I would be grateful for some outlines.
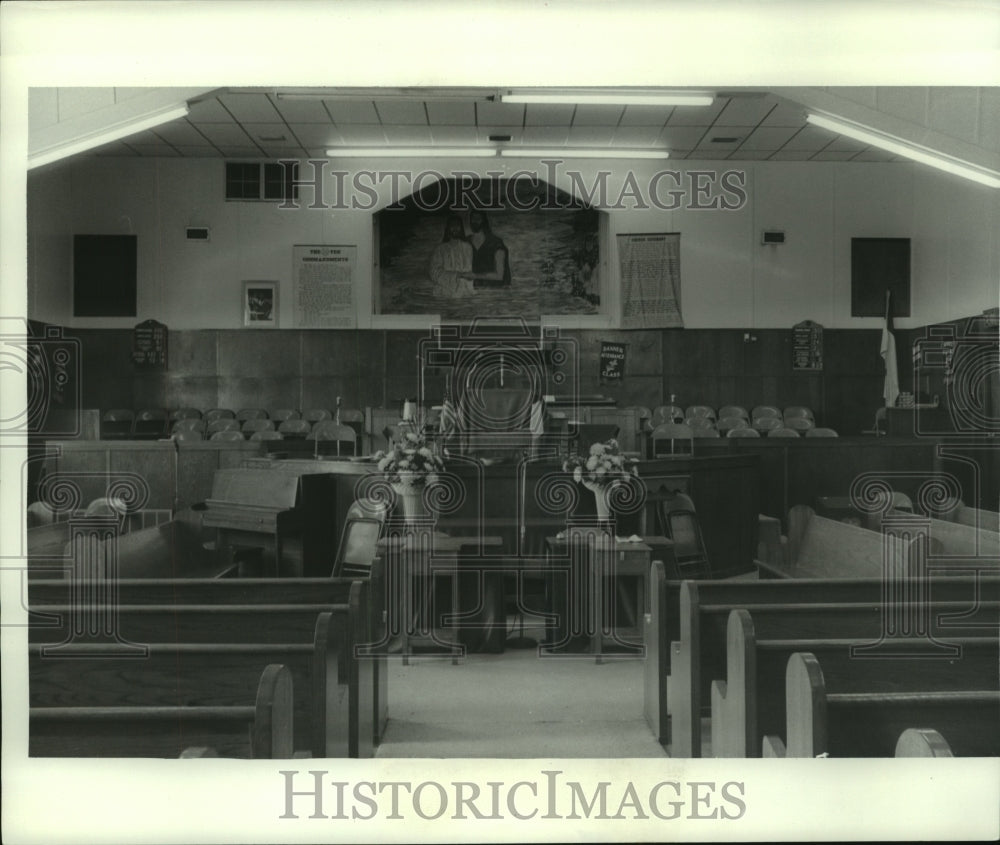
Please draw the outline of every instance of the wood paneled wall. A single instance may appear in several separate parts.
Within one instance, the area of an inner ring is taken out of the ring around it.
[[[224,330],[170,331],[168,371],[141,372],[131,364],[131,330],[72,329],[65,333],[81,340],[83,408],[142,407],[331,407],[339,395],[345,408],[390,407],[417,394],[418,342],[427,335],[420,331]],[[814,409],[819,422],[847,435],[872,427],[875,410],[882,405],[883,374],[879,330],[825,330],[823,372],[792,372],[791,329],[750,331],[723,329],[701,330],[568,331],[579,351],[580,393],[614,396],[620,406],[638,404],[653,407],[676,395],[679,404],[806,405]],[[627,343],[626,377],[620,384],[601,384],[598,374],[601,340]],[[897,332],[902,390],[911,389],[910,354],[911,332]],[[428,380],[431,393],[441,384]]]

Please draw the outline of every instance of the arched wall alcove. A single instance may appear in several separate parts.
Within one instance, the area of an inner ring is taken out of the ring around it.
[[[436,179],[372,215],[373,247],[372,302],[374,315],[437,316],[444,323],[463,323],[499,316],[517,317],[532,323],[549,316],[596,316],[608,314],[608,281],[606,270],[608,214],[581,201],[564,190],[539,179],[468,176]]]

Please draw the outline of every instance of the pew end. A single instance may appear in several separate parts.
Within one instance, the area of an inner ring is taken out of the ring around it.
[[[952,750],[948,743],[937,730],[924,728],[908,728],[900,736],[895,749],[895,757],[954,757]]]
[[[787,755],[785,744],[780,737],[772,735],[766,735],[762,741],[762,758],[767,759],[784,759]]]

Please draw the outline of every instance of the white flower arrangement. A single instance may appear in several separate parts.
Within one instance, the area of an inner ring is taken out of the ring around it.
[[[437,483],[438,474],[444,470],[444,464],[441,458],[434,454],[423,437],[408,431],[402,443],[395,446],[390,452],[380,451],[375,454],[378,467],[389,483],[413,486],[422,486]]]
[[[595,443],[591,445],[588,456],[584,457],[574,454],[568,457],[563,466],[564,471],[573,473],[574,481],[588,485],[604,486],[616,482],[625,482],[638,475],[636,459],[622,455],[617,440],[611,439],[603,443]]]

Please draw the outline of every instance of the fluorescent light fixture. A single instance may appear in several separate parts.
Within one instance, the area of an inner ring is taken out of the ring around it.
[[[563,89],[565,90],[535,91],[531,90],[511,91],[500,95],[501,101],[507,103],[534,104],[620,105],[659,106],[710,106],[714,101],[714,95],[703,93],[678,93],[647,91],[616,91],[611,89],[599,91]]]
[[[138,119],[127,121],[87,135],[50,147],[28,157],[27,166],[29,170],[41,166],[90,150],[186,116],[190,112],[186,103],[150,114]]]
[[[642,159],[665,159],[669,157],[668,151],[651,149],[595,148],[576,148],[572,147],[543,149],[537,148],[529,148],[509,147],[500,150],[500,156],[505,157],[555,158]]]
[[[808,123],[871,145],[884,150],[994,188],[1000,188],[1000,172],[990,170],[927,148],[907,142],[901,139],[858,124],[818,114],[809,113],[806,118]]]
[[[380,147],[358,148],[331,148],[326,150],[326,156],[338,158],[345,157],[349,158],[390,157],[412,157],[416,158],[435,157],[476,157],[480,158],[496,156],[496,149],[492,147],[465,147]]]

